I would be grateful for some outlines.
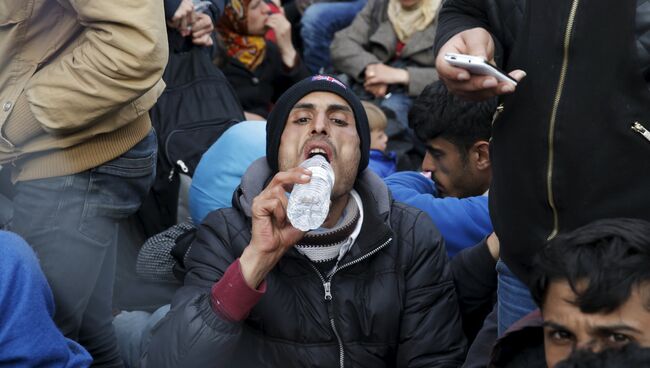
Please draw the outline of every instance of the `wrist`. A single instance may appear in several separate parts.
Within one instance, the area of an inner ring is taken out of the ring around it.
[[[241,272],[247,285],[253,289],[257,289],[268,273],[276,262],[271,261],[272,256],[268,255],[265,256],[254,250],[249,244],[244,250],[240,258],[240,262]]]
[[[401,71],[401,76],[400,80],[401,84],[406,85],[408,85],[410,80],[410,76],[409,75],[408,70],[404,69],[400,69]]]
[[[293,47],[292,46],[289,48],[283,49],[281,52],[283,64],[288,68],[291,69],[296,65],[296,61],[297,53]]]

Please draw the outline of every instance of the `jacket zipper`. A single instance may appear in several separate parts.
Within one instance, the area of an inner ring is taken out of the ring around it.
[[[646,140],[650,141],[650,131],[645,128],[642,124],[638,122],[634,122],[632,126],[631,127],[632,130],[642,135]]]
[[[309,264],[316,273],[321,281],[324,289],[324,299],[327,305],[328,313],[331,327],[337,339],[339,350],[339,360],[340,368],[344,368],[344,348],[342,340],[337,330],[331,306],[331,301],[333,298],[331,291],[331,281],[335,274],[340,270],[360,262],[373,255],[383,248],[393,240],[390,237],[388,240],[371,251],[362,256],[339,267],[337,265],[327,278],[327,281],[310,260]]]
[[[548,136],[548,155],[547,178],[547,199],[553,213],[553,228],[550,234],[548,235],[547,240],[551,240],[558,234],[559,228],[559,219],[552,186],[553,176],[554,152],[554,136],[558,109],[566,77],[568,66],[568,57],[572,32],[577,10],[579,0],[573,0],[567,24],[565,31],[563,53],[563,59],[557,88],[553,104],[552,113],[550,120]]]

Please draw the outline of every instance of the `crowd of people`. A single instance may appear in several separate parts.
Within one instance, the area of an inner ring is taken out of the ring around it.
[[[650,20],[647,2],[626,0],[614,7],[605,0],[584,1],[472,0],[190,0],[85,2],[76,0],[7,0],[0,7],[0,339],[0,367],[540,367],[650,367],[650,133]],[[300,165],[317,154],[325,158],[334,174],[327,217],[319,227],[304,232],[293,226],[287,208],[293,187],[309,183],[318,173]],[[474,55],[508,72],[513,82],[449,64],[446,53]]]

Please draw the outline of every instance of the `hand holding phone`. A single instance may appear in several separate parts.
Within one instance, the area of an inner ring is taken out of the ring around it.
[[[500,82],[506,82],[512,84],[513,86],[517,86],[517,81],[504,72],[492,65],[482,58],[474,56],[454,53],[445,53],[444,59],[450,64],[456,67],[464,69],[470,72],[470,74],[492,76],[496,78]]]

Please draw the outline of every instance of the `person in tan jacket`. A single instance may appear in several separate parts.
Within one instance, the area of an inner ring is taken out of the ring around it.
[[[156,156],[156,143],[147,112],[164,88],[161,76],[167,61],[167,44],[162,1],[129,0],[97,1],[63,0],[3,0],[0,4],[0,165],[10,171],[14,185],[14,216],[9,228],[23,236],[34,248],[53,291],[56,305],[55,321],[64,335],[80,342],[93,356],[95,366],[122,367],[112,327],[112,292],[115,269],[118,222],[137,209],[153,180]]]

